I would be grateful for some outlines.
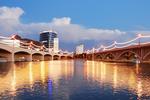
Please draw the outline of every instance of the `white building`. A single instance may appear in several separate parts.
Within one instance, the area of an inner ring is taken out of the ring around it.
[[[54,53],[58,53],[59,51],[59,39],[58,38],[54,38],[54,48],[53,49]]]
[[[84,51],[84,45],[82,44],[77,46],[76,47],[76,54],[82,54]]]

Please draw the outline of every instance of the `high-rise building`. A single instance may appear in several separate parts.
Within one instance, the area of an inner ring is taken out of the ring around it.
[[[42,42],[45,46],[45,47],[50,49],[54,49],[54,38],[57,38],[57,32],[53,31],[44,31],[40,33],[40,42]]]
[[[82,54],[84,51],[84,45],[82,44],[77,46],[76,47],[76,54]]]
[[[58,53],[59,51],[59,39],[58,38],[54,38],[54,48],[53,49],[54,53]]]

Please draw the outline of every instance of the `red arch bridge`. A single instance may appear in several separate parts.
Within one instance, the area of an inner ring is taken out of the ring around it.
[[[150,36],[142,36],[140,33],[137,37],[129,41],[121,43],[117,43],[116,41],[112,44],[108,46],[104,46],[102,45],[98,48],[94,48],[90,50],[86,50],[83,54],[74,55],[74,58],[80,58],[90,60],[98,60],[102,61],[119,62],[131,62],[146,63],[150,63],[150,42],[147,42],[150,40]]]

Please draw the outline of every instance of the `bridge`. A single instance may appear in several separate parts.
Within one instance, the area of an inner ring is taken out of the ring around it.
[[[57,60],[68,59],[72,59],[73,56],[72,53],[62,51],[59,53],[55,53],[50,51],[46,48],[44,46],[40,46],[36,45],[32,42],[30,43],[26,43],[19,40],[14,39],[16,38],[4,37],[0,36],[0,62],[8,62],[12,61],[10,62],[17,61],[42,61]]]
[[[74,58],[80,58],[90,60],[98,60],[102,61],[117,62],[127,62],[144,63],[150,63],[150,42],[147,42],[150,40],[150,36],[146,36],[139,34],[137,37],[129,41],[121,43],[119,43],[115,41],[114,42],[114,43],[108,46],[104,46],[102,45],[98,48],[92,48],[91,50],[87,50],[82,54],[78,55],[74,55]]]

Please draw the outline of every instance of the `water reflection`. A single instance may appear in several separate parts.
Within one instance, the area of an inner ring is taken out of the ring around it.
[[[118,69],[117,68],[119,67],[115,66],[114,65],[113,74],[113,87],[115,92],[115,88],[117,87],[117,71]]]
[[[150,68],[148,64],[141,65],[123,64],[99,62],[97,61],[91,61],[75,60],[77,61],[69,60],[69,61],[65,60],[63,61],[31,62],[9,63],[5,63],[0,64],[0,99],[15,99],[13,100],[22,99],[41,99],[60,100],[58,99],[67,100],[74,100],[95,99],[93,100],[100,99],[149,99],[150,95]]]
[[[13,95],[15,95],[16,91],[16,66],[14,64],[12,68],[12,73],[11,86],[11,90]]]
[[[137,95],[138,99],[139,99],[143,96],[150,96],[150,85],[147,84],[150,82],[150,77],[148,76],[147,78],[146,75],[143,73],[148,73],[146,72],[148,71],[143,69],[145,68],[144,66],[134,65],[126,65],[120,64],[122,65],[117,64],[113,64],[101,62],[88,61],[86,62],[85,73],[85,78],[86,76],[89,81],[91,79],[95,81],[95,80],[100,83],[101,86],[103,83],[108,84],[113,87],[113,90],[114,92],[122,90],[127,90]],[[141,72],[140,68],[144,70],[144,72]]]
[[[40,81],[44,84],[48,79],[49,91],[50,92],[52,92],[52,81],[57,84],[58,84],[58,79],[60,79],[60,77],[64,76],[66,79],[72,77],[73,73],[73,66],[71,66],[73,62],[74,61],[62,61],[64,62],[58,61],[54,61],[50,62],[27,62],[15,63],[7,64],[6,68],[4,69],[3,63],[0,67],[2,72],[1,71],[0,78],[0,83],[1,81],[0,90],[0,94],[2,98],[2,95],[7,95],[6,91],[10,91],[11,96],[15,96],[16,94],[17,89],[24,88],[28,88],[28,85],[32,91],[33,91],[35,83]],[[10,68],[9,70],[7,69]]]
[[[33,75],[32,66],[32,62],[30,62],[29,65],[29,80],[30,88],[32,88],[33,80]]]

